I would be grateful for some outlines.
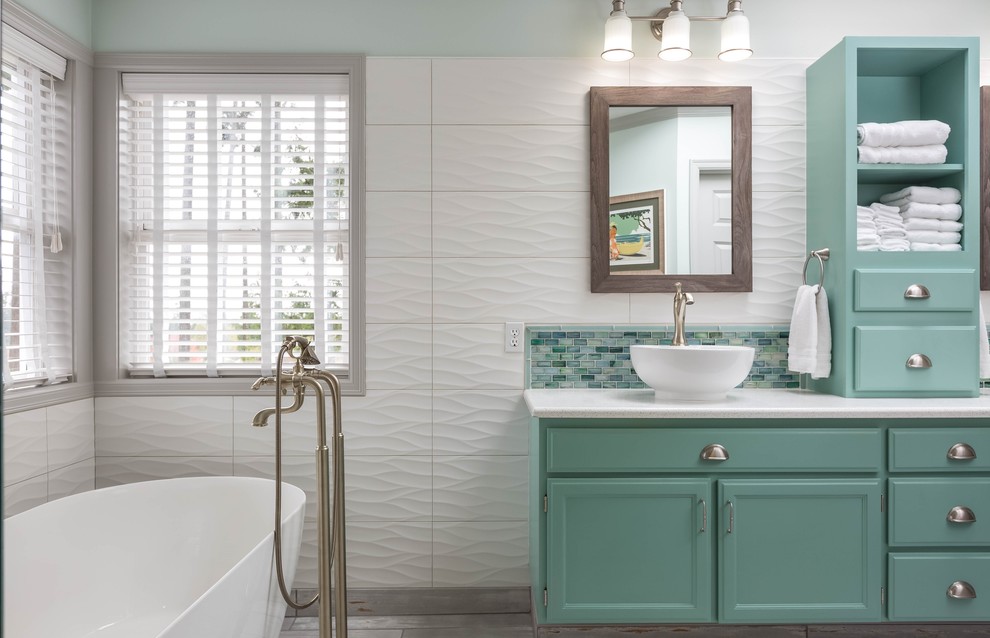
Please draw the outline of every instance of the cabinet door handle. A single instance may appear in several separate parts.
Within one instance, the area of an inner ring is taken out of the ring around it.
[[[965,581],[956,581],[951,584],[947,590],[947,597],[955,599],[976,599],[976,594],[975,589],[972,585]]]
[[[729,518],[728,523],[727,534],[733,533],[734,525],[734,506],[731,501],[727,501],[726,505],[729,511]]]
[[[729,457],[729,453],[725,447],[716,443],[705,446],[701,452],[700,456],[701,460],[719,462],[727,460]]]
[[[948,522],[958,524],[973,523],[977,521],[974,513],[970,508],[962,506],[956,506],[951,508],[946,517]]]
[[[911,355],[907,360],[905,364],[907,368],[927,369],[932,367],[932,362],[928,355],[917,353]]]
[[[707,508],[707,504],[705,499],[701,499],[699,502],[702,508],[702,526],[699,533],[705,533],[707,529],[708,515]]]
[[[916,284],[912,284],[904,291],[904,298],[909,299],[928,299],[931,295],[929,290],[924,285]]]
[[[975,450],[971,445],[964,443],[957,443],[950,447],[947,453],[947,458],[951,460],[972,460],[977,458]]]

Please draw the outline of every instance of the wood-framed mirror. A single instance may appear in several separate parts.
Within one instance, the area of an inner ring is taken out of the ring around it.
[[[981,249],[980,286],[981,290],[990,290],[990,86],[982,86],[980,92],[980,200],[981,220],[980,237]]]
[[[592,87],[590,93],[591,165],[591,292],[672,292],[676,281],[692,292],[752,291],[752,92],[750,87]]]

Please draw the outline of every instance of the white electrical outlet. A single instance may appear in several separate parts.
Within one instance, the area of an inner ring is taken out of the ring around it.
[[[520,322],[506,322],[505,327],[505,352],[523,352],[524,349],[523,344],[524,323]]]

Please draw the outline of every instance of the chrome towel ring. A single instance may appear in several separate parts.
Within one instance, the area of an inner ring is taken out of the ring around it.
[[[812,250],[808,255],[804,263],[803,270],[803,282],[807,285],[807,270],[812,258],[817,258],[820,270],[819,283],[819,289],[816,293],[816,295],[823,289],[825,274],[825,263],[830,257],[830,248],[823,248],[816,250]]]

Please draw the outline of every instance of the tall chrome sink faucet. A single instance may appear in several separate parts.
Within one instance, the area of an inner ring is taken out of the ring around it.
[[[675,292],[673,300],[673,306],[674,324],[675,330],[672,345],[677,346],[686,346],[685,329],[686,306],[694,304],[693,296],[689,293],[683,292],[681,282],[675,282]]]

